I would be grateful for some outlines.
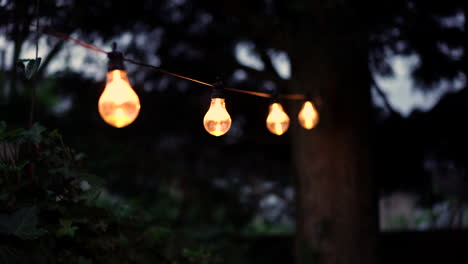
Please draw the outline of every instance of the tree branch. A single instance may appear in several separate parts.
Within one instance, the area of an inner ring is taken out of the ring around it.
[[[389,101],[385,92],[379,87],[373,77],[371,77],[371,84],[372,86],[375,90],[382,100],[384,104],[386,109],[389,111],[392,116],[400,116],[400,114],[396,111],[394,109],[391,105]]]
[[[59,42],[54,45],[54,46],[45,58],[42,63],[41,66],[37,72],[38,73],[36,73],[39,78],[42,78],[47,67],[55,56],[56,56],[63,46],[64,45],[64,41],[59,41]]]

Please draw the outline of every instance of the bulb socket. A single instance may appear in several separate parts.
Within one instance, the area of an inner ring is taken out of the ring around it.
[[[123,62],[123,55],[121,52],[117,51],[117,44],[114,42],[112,45],[112,51],[108,53],[107,53],[109,61],[108,64],[108,71],[119,70],[125,70],[125,68]]]
[[[222,82],[217,82],[213,84],[214,86],[212,90],[211,96],[212,100],[214,98],[225,98],[224,86]]]
[[[108,63],[108,71],[119,70],[125,70],[125,68],[123,62],[123,55],[121,52],[113,51],[108,53],[109,62]]]
[[[275,89],[271,94],[270,100],[271,104],[274,103],[278,103],[279,101],[279,93],[278,89]]]

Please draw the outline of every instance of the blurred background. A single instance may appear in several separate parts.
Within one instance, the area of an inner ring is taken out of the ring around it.
[[[310,93],[321,115],[327,108],[327,93],[316,87],[293,83],[302,53],[305,59],[318,47],[330,45],[345,49],[354,45],[346,41],[331,43],[332,37],[321,37],[350,31],[343,24],[349,24],[352,31],[365,32],[368,71],[363,88],[349,82],[349,101],[353,101],[353,88],[369,91],[369,134],[371,154],[369,162],[378,213],[382,263],[389,263],[401,257],[420,259],[422,252],[434,249],[444,256],[458,254],[463,242],[466,246],[468,221],[467,133],[462,117],[468,113],[468,95],[466,89],[466,1],[446,1],[435,4],[425,1],[379,1],[357,4],[342,0],[319,1],[314,5],[302,0],[216,1],[164,0],[159,1],[63,0],[18,1],[2,0],[0,4],[0,118],[11,127],[27,127],[30,119],[31,91],[36,88],[34,120],[47,127],[60,130],[68,144],[84,154],[89,171],[105,180],[105,190],[100,199],[146,210],[170,225],[187,231],[188,235],[206,244],[218,239],[233,251],[230,263],[292,263],[293,239],[297,220],[295,184],[303,163],[297,163],[295,140],[316,131],[300,131],[296,118],[301,101],[285,102],[286,111],[291,117],[291,130],[279,137],[270,133],[264,126],[270,100],[228,91],[226,105],[233,121],[231,129],[224,137],[214,137],[205,132],[202,120],[209,106],[211,90],[206,87],[127,63],[126,67],[130,82],[140,98],[142,107],[138,119],[128,127],[117,129],[102,122],[97,110],[97,103],[105,85],[107,59],[104,55],[44,34],[39,35],[38,54],[42,59],[40,68],[32,79],[28,79],[18,62],[22,59],[34,59],[36,48],[36,17],[40,26],[81,39],[106,50],[115,42],[126,57],[209,82],[214,82],[218,76],[230,87],[268,93]],[[307,73],[313,78],[328,78],[325,55],[313,61],[317,66]],[[321,12],[340,15],[322,21],[313,14]],[[301,46],[290,44],[303,36],[309,41]],[[352,70],[353,64],[345,64],[346,69]],[[410,251],[407,245],[418,245]]]

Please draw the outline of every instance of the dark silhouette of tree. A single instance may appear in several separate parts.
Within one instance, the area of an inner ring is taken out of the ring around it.
[[[45,105],[38,106],[38,118],[76,134],[76,144],[84,144],[80,137],[87,137],[88,143],[84,147],[97,158],[95,168],[106,174],[113,189],[130,195],[142,192],[151,194],[154,187],[165,181],[180,187],[187,199],[185,208],[189,208],[191,198],[203,196],[204,191],[193,186],[209,186],[215,176],[229,182],[230,173],[245,180],[236,170],[248,172],[252,175],[270,175],[280,183],[287,182],[281,176],[292,170],[295,175],[296,201],[296,258],[299,263],[375,263],[377,224],[376,196],[369,143],[373,138],[371,123],[374,118],[370,93],[372,84],[370,70],[385,74],[392,74],[387,61],[388,54],[419,54],[421,62],[413,74],[423,90],[444,78],[454,78],[459,70],[466,69],[466,59],[452,60],[440,46],[462,46],[461,30],[447,29],[437,21],[443,16],[450,15],[460,9],[466,11],[466,4],[461,1],[445,2],[443,7],[420,1],[373,1],[357,3],[343,0],[327,1],[155,1],[135,0],[130,3],[110,0],[43,1],[40,6],[41,24],[66,34],[74,33],[82,39],[107,41],[128,31],[130,35],[129,44],[121,47],[127,56],[152,63],[149,58],[154,55],[164,68],[211,82],[220,74],[229,86],[259,91],[310,92],[318,105],[321,116],[320,125],[311,132],[302,131],[294,121],[288,136],[278,138],[268,134],[264,127],[267,101],[229,93],[229,109],[239,121],[236,137],[228,135],[222,139],[213,139],[204,134],[200,124],[209,91],[196,85],[128,65],[143,106],[142,111],[134,126],[118,131],[105,126],[90,109],[94,109],[102,86],[65,71],[57,74],[55,81],[40,71],[36,80],[53,82],[59,96],[72,96],[74,104],[66,119],[55,117]],[[16,43],[12,62],[18,61],[24,43],[33,37],[31,26],[34,19],[34,1],[7,1],[1,12],[6,37]],[[263,71],[239,64],[234,53],[235,47],[242,41],[253,43],[255,52],[264,64]],[[271,50],[285,51],[291,61],[292,75],[290,80],[282,78],[275,69],[270,54]],[[63,46],[62,42],[50,39],[51,51],[44,60],[44,66],[55,57]],[[11,96],[20,90],[18,68],[12,67],[10,81]],[[290,103],[289,108],[293,121],[300,104]],[[235,78],[240,69],[247,78]],[[15,120],[25,112],[6,117]],[[401,120],[394,110],[392,118]],[[180,221],[187,217],[184,211],[180,216]],[[117,160],[119,167],[109,168]],[[393,135],[378,136],[385,140]]]
[[[464,90],[457,92],[455,96],[450,94],[455,88],[455,83],[460,82],[466,87],[466,22],[465,24],[466,4],[462,1],[449,1],[441,5],[420,1],[404,1],[393,6],[386,23],[379,27],[378,33],[371,38],[374,47],[371,52],[371,69],[381,74],[392,74],[389,64],[384,61],[389,55],[416,55],[419,61],[412,71],[414,88],[430,93],[446,85],[448,93],[430,112],[414,111],[407,119],[401,116],[387,105],[390,115],[385,121],[380,121],[376,128],[375,155],[375,165],[378,169],[379,184],[384,192],[399,190],[421,193],[421,205],[430,206],[442,197],[462,197],[464,177],[460,173],[467,165],[458,158],[459,147],[466,145],[466,138],[453,127],[460,125],[456,118],[464,111],[460,104],[464,97]],[[452,172],[447,168],[456,164]]]

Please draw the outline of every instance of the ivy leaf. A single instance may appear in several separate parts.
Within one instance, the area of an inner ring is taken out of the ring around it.
[[[33,207],[23,208],[19,209],[11,215],[0,215],[0,232],[9,235],[13,235],[18,237],[24,240],[32,240],[37,238],[41,236],[46,233],[46,230],[37,228],[38,218],[37,213],[37,209],[34,205]]]
[[[74,237],[75,235],[75,233],[78,228],[78,227],[72,225],[73,223],[73,221],[71,220],[61,219],[59,220],[60,224],[60,228],[57,230],[56,235],[59,237],[63,236],[67,236]]]

